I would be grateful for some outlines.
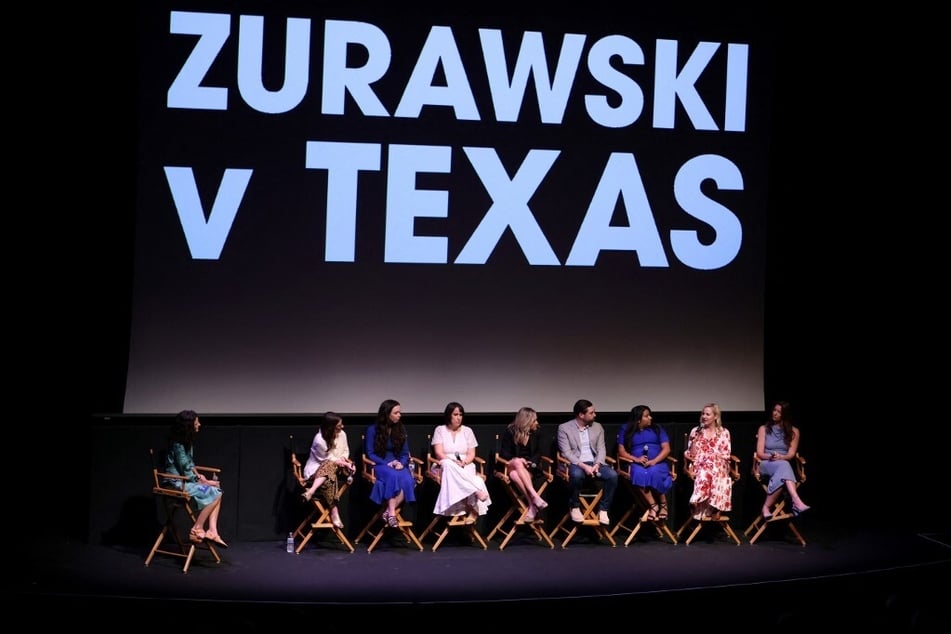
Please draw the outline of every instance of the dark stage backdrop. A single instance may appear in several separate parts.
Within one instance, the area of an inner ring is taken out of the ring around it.
[[[563,411],[578,397],[590,398],[603,411],[624,411],[643,400],[659,411],[695,411],[712,399],[731,411],[762,411],[764,398],[764,308],[769,147],[775,83],[775,35],[768,19],[746,8],[709,10],[572,7],[516,16],[477,4],[434,9],[337,2],[232,2],[225,4],[183,1],[145,3],[137,9],[137,138],[134,275],[124,413],[170,413],[187,406],[203,413],[374,412],[382,398],[397,397],[408,412],[433,413],[457,398],[472,412],[512,412],[526,403],[542,411]]]

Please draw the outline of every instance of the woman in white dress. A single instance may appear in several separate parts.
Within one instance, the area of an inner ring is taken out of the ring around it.
[[[484,479],[479,475],[473,462],[478,444],[475,434],[470,427],[463,425],[464,409],[459,402],[450,402],[446,407],[444,413],[444,423],[435,428],[431,442],[433,455],[439,462],[441,484],[434,508],[434,514],[452,516],[466,514],[466,524],[475,523],[478,516],[485,514],[491,502]]]

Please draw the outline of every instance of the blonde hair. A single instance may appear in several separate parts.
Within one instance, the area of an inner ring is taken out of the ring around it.
[[[719,431],[723,427],[720,406],[715,402],[710,402],[705,405],[703,409],[711,408],[714,417],[713,426]]]
[[[512,432],[513,437],[516,443],[523,446],[527,444],[531,431],[532,425],[537,418],[537,411],[530,407],[521,407],[517,413],[513,421],[509,424],[509,428]]]

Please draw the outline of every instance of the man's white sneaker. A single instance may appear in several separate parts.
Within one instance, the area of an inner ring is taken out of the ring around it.
[[[579,523],[583,522],[584,520],[583,516],[579,508],[572,508],[570,511],[570,516],[572,521]]]
[[[599,523],[603,525],[610,525],[610,520],[607,511],[601,510],[598,515]]]

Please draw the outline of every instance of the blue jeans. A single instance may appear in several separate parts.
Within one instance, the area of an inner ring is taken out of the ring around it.
[[[573,464],[569,466],[569,508],[580,508],[579,495],[587,477],[591,482],[597,479],[601,480],[603,484],[603,494],[598,506],[598,511],[606,511],[610,509],[617,486],[617,472],[608,465],[600,465],[597,478],[589,478],[580,466]],[[587,466],[592,466],[594,462],[586,462]]]

